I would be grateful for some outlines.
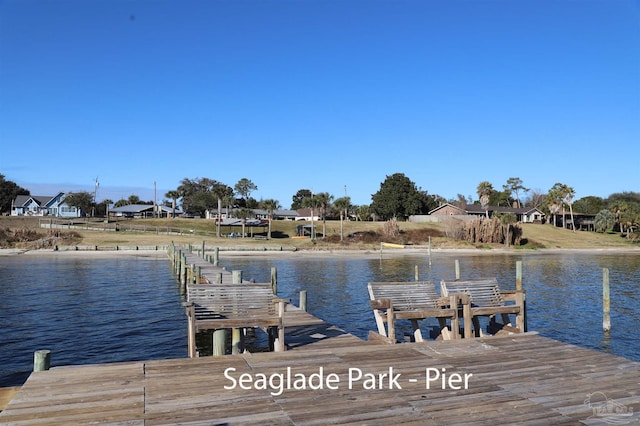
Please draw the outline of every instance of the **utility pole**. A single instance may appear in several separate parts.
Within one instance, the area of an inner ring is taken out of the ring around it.
[[[94,197],[91,216],[94,217],[95,215],[95,207],[97,203],[97,192],[99,184],[98,177],[96,177],[95,182],[94,193]]]
[[[154,217],[155,219],[158,215],[157,201],[156,188],[156,181],[154,181]]]

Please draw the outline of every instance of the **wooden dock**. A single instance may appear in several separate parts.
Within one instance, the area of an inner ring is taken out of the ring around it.
[[[211,425],[283,424],[290,425],[346,424],[417,424],[422,425],[465,424],[621,424],[640,421],[640,363],[527,333],[513,336],[376,346],[364,344],[282,352],[80,366],[56,367],[49,371],[33,373],[0,416],[0,423],[9,425],[98,424],[155,425],[184,424]],[[272,388],[259,383],[261,377],[275,377]],[[446,374],[444,385],[436,373]],[[246,381],[242,389],[239,381],[242,374]],[[388,380],[390,369],[396,380]],[[287,386],[287,371],[292,378]]]
[[[287,350],[298,349],[313,349],[326,346],[337,347],[343,346],[360,345],[365,342],[355,336],[304,311],[292,304],[287,304],[284,317],[285,329],[285,342]],[[204,248],[196,252],[192,249],[183,249],[179,255],[174,248],[169,248],[169,257],[173,262],[179,280],[183,280],[183,285],[198,285],[192,283],[196,281],[219,282],[223,284],[232,284],[237,280],[249,283],[240,276],[234,276],[234,271],[229,271],[215,265],[212,257],[206,256]],[[175,265],[178,256],[182,259],[179,265]]]
[[[373,425],[404,424],[426,425],[529,424],[640,424],[640,363],[616,356],[563,343],[531,333],[496,337],[384,345],[363,341],[291,305],[286,313],[286,352],[263,352],[221,356],[58,367],[32,374],[0,415],[1,425],[109,424],[114,425],[319,425],[332,424]]]

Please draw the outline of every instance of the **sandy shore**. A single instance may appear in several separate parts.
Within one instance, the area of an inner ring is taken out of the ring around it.
[[[137,256],[140,257],[150,257],[167,258],[167,252],[163,250],[105,250],[93,251],[85,250],[75,251],[71,250],[57,251],[50,249],[29,250],[25,249],[0,249],[0,257],[13,256],[31,256],[35,257],[40,256],[77,257],[100,258]]]
[[[225,257],[313,258],[347,257],[358,258],[371,258],[405,256],[429,256],[429,251],[423,248],[386,249],[381,250],[299,250],[295,251],[287,250],[282,251],[272,250],[234,250],[221,247],[220,256]],[[500,254],[530,256],[540,255],[578,253],[595,254],[640,254],[640,248],[614,248],[552,249],[525,250],[513,249],[432,249],[431,256],[450,255],[475,255],[488,256]],[[25,249],[0,249],[0,256],[41,256],[82,257],[97,258],[127,256],[167,258],[167,252],[161,249],[157,250],[63,250],[57,251],[50,249],[29,250]]]

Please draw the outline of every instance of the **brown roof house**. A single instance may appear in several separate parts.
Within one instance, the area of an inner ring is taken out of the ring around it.
[[[461,207],[449,203],[445,203],[429,212],[428,215],[429,219],[420,220],[421,218],[417,216],[411,216],[408,220],[416,222],[433,222],[443,220],[446,218],[455,218],[464,220],[468,220],[480,217],[491,217],[497,214],[512,213],[515,215],[518,222],[529,223],[544,223],[545,215],[540,209],[528,207],[519,208],[496,206],[488,206],[486,211],[480,204],[472,204]]]

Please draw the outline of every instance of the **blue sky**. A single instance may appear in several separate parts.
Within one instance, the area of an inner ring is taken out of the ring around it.
[[[386,176],[402,172],[424,191],[451,199],[460,194],[477,198],[476,185],[487,180],[498,190],[511,177],[520,177],[525,187],[545,192],[558,182],[574,187],[577,198],[640,190],[640,4],[629,0],[440,0],[230,0],[226,1],[0,0],[0,173],[39,196],[62,191],[92,191],[98,176],[98,200],[127,198],[131,193],[152,201],[156,183],[158,202],[184,178],[208,177],[232,186],[245,176],[259,187],[252,195],[256,199],[276,198],[287,209],[299,188],[351,197],[353,204],[369,204]]]

